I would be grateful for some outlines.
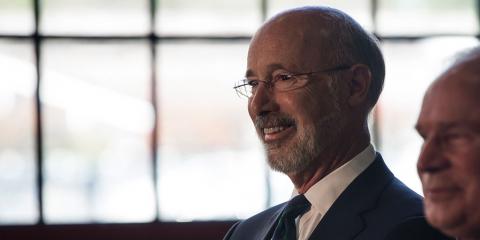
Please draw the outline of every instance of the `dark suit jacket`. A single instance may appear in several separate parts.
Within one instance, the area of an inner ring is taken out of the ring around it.
[[[423,218],[423,209],[422,198],[397,179],[386,166],[381,156],[377,154],[375,161],[351,183],[333,204],[312,233],[309,239],[336,240],[382,240],[395,229],[395,233],[403,231],[397,227],[404,225],[410,219]],[[272,207],[248,219],[239,222],[230,229],[224,239],[233,240],[261,240],[270,238],[279,216],[286,204],[282,204]],[[435,231],[429,227],[426,231]]]
[[[437,240],[438,239],[442,240],[445,239],[454,240],[454,238],[448,238],[442,234],[438,231],[433,229],[426,221],[424,217],[414,217],[416,218],[411,218],[407,220],[403,223],[395,227],[387,236],[385,240],[418,240],[433,239]]]

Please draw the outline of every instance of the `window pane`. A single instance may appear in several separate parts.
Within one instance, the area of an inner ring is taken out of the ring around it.
[[[154,198],[149,145],[149,134],[152,130],[153,116],[151,105],[148,100],[149,76],[149,55],[147,42],[123,43],[102,43],[55,41],[47,41],[44,50],[44,58],[42,97],[45,110],[45,150],[46,154],[45,175],[45,213],[47,222],[85,222],[94,221],[105,222],[148,221],[154,218]]]
[[[268,11],[268,15],[272,16],[284,10],[296,7],[309,6],[326,6],[336,8],[345,12],[348,14],[367,30],[372,30],[372,23],[370,11],[370,0],[357,0],[353,1],[349,0],[325,0],[321,1],[315,0],[279,0],[277,1],[270,1],[269,4],[270,9]]]
[[[10,0],[0,0],[0,34],[27,34],[32,33],[34,28],[33,17],[33,9],[31,3],[34,1],[28,0],[18,0],[14,1]]]
[[[159,80],[159,99],[161,114],[159,135],[161,144],[159,150],[159,192],[161,217],[165,220],[204,220],[248,217],[264,208],[266,201],[266,168],[263,154],[247,111],[247,99],[238,98],[233,89],[234,82],[244,77],[246,64],[247,43],[190,43],[164,44],[160,45]]]
[[[476,34],[478,30],[477,18],[475,12],[475,1],[471,0],[426,0],[422,1],[408,0],[381,0],[379,5],[378,18],[378,32],[381,34],[420,34],[443,33],[455,33]]]
[[[157,31],[162,34],[185,34],[189,35],[196,34],[219,34],[223,35],[234,34],[245,34],[252,33],[261,21],[259,0],[236,0],[232,1],[212,0],[164,0],[159,1],[157,12]]]
[[[34,106],[35,72],[33,61],[32,46],[29,42],[0,40],[0,71],[3,75],[0,79],[0,190],[0,224],[29,223],[34,223],[38,216],[35,195],[35,182],[34,124]]]
[[[78,34],[97,35],[120,34],[143,34],[147,32],[149,28],[148,13],[148,4],[147,0],[124,0],[120,1],[112,0],[42,0],[42,24],[41,29],[44,33],[53,34]]]
[[[460,50],[477,45],[478,41],[473,38],[434,38],[416,42],[392,43],[386,42],[383,47],[386,63],[386,69],[387,73],[383,92],[381,96],[379,105],[380,117],[381,145],[379,150],[395,175],[416,191],[421,193],[421,186],[416,171],[416,163],[422,142],[421,138],[417,134],[414,127],[419,114],[424,93],[429,85],[448,65],[451,61],[453,56]]]
[[[293,188],[294,190],[294,186],[293,184],[288,176],[284,174],[279,172],[275,172],[270,170],[269,174],[270,174],[271,191],[272,193],[270,206],[273,206],[289,200],[292,194]]]

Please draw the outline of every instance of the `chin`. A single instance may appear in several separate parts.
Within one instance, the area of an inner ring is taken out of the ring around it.
[[[451,213],[444,212],[445,208],[440,206],[435,206],[435,205],[430,203],[430,204],[426,203],[429,201],[426,201],[425,208],[425,214],[427,219],[430,224],[431,225],[438,229],[444,230],[449,229],[453,226],[455,225],[456,219],[457,218],[455,213],[451,214]]]
[[[280,152],[276,152],[273,154],[272,152],[268,152],[267,156],[268,164],[272,170],[284,173],[285,174],[290,174],[302,171],[304,167],[302,163],[297,160],[299,159],[286,155],[289,153],[281,153],[284,151],[278,151]]]
[[[480,239],[480,225],[475,223],[469,222],[469,219],[467,219],[461,224],[453,227],[444,231],[442,230],[445,234],[456,237],[459,239],[468,240],[476,240]]]
[[[472,238],[472,234],[471,228],[468,217],[466,217],[464,213],[458,212],[447,212],[448,208],[444,207],[436,207],[435,209],[426,207],[426,217],[430,225],[447,235],[455,237],[461,237],[461,239],[480,239],[480,238]],[[450,207],[451,210],[460,210],[450,205]],[[479,229],[473,228],[473,229],[477,231]],[[479,237],[478,234],[477,232],[477,237]]]

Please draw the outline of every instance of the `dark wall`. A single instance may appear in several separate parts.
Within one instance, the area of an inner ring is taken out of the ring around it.
[[[92,224],[60,225],[45,225],[23,226],[0,226],[0,240],[95,240],[104,240],[108,239],[117,240],[176,240],[214,240],[222,238],[234,221],[227,221],[223,222],[194,222],[182,223],[170,222],[152,223],[130,224]]]

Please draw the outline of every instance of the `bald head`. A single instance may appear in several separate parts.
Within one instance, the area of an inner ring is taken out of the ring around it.
[[[425,98],[429,98],[433,95],[438,95],[438,93],[447,93],[455,92],[464,97],[469,97],[473,101],[480,104],[480,46],[460,53],[454,63],[443,72],[431,85],[426,94]]]
[[[460,53],[457,58],[455,62],[443,73],[433,85],[439,84],[443,84],[443,82],[460,82],[460,84],[465,85],[465,90],[472,90],[478,93],[480,92],[480,47],[477,47],[461,53]]]
[[[373,107],[376,103],[382,90],[385,74],[384,60],[375,38],[366,32],[356,21],[346,14],[336,9],[325,7],[304,7],[293,9],[280,13],[269,20],[259,29],[252,40],[252,48],[257,41],[264,40],[271,42],[278,41],[283,41],[283,46],[285,49],[292,48],[299,49],[302,55],[297,63],[302,64],[307,57],[311,61],[311,65],[315,64],[316,69],[327,66],[344,65],[351,65],[359,63],[364,64],[369,67],[372,78],[369,88],[368,97],[368,102],[369,108]],[[254,49],[250,48],[249,54]]]

